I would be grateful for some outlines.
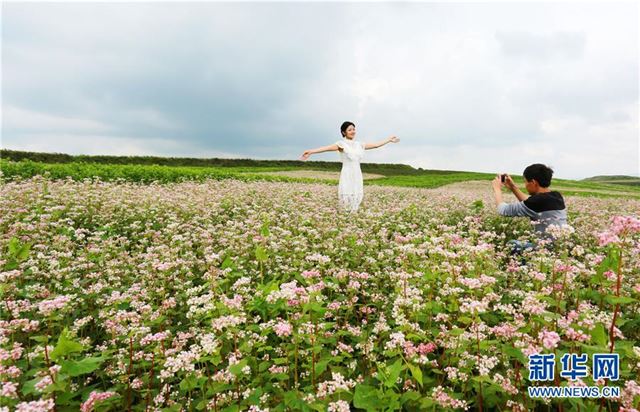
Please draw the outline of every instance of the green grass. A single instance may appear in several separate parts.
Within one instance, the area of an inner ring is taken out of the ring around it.
[[[640,187],[634,186],[626,186],[615,184],[608,183],[604,182],[588,181],[576,181],[557,179],[558,180],[553,179],[556,184],[561,184],[565,187],[569,188],[582,189],[598,189],[611,191],[624,192],[635,192],[640,194]]]
[[[390,176],[379,179],[366,180],[364,184],[371,185],[398,186],[405,187],[434,188],[453,183],[476,180],[490,180],[495,176],[494,174],[467,172],[449,172],[440,174],[430,171],[427,173],[405,176]]]
[[[636,199],[640,200],[640,194],[618,193],[606,193],[587,191],[582,191],[560,190],[564,196],[577,196],[586,197],[609,198],[615,198]]]
[[[275,176],[258,173],[265,171],[265,168],[256,168],[240,167],[234,168],[212,167],[164,166],[154,165],[122,165],[118,164],[70,163],[56,163],[52,164],[36,162],[26,160],[15,162],[0,159],[0,169],[5,179],[26,178],[38,175],[43,175],[55,179],[71,178],[77,180],[97,177],[105,181],[112,181],[120,179],[145,183],[156,181],[166,183],[188,180],[225,179],[233,178],[248,181],[258,180],[267,181],[294,182],[316,182],[315,179]]]
[[[588,181],[621,181],[628,180],[626,181],[633,180],[640,180],[640,177],[631,176],[623,175],[606,175],[602,176],[595,176],[588,178],[583,179],[583,180]]]
[[[607,184],[637,188],[640,187],[640,177],[628,176],[623,176],[614,175],[610,176],[596,176],[589,178],[583,180],[583,181],[603,183]]]

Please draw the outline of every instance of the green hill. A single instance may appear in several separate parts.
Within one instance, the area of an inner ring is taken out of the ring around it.
[[[629,176],[623,175],[607,175],[603,176],[596,176],[584,179],[582,181],[590,182],[603,183],[619,185],[634,186],[640,186],[640,177]]]

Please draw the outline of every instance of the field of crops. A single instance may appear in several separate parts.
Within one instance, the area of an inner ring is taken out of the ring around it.
[[[0,159],[0,173],[5,179],[28,178],[41,175],[54,179],[67,179],[82,180],[88,178],[98,178],[105,181],[114,181],[121,180],[146,183],[159,182],[175,182],[212,179],[220,180],[229,178],[247,181],[265,181],[296,182],[337,184],[339,176],[340,162],[302,162],[288,161],[296,165],[286,165],[287,161],[261,161],[241,160],[226,165],[221,159],[200,159],[204,163],[198,166],[190,165],[199,159],[166,159],[150,165],[145,157],[115,158],[115,160],[132,162],[125,164],[103,162],[101,157],[90,157],[91,162],[78,161],[79,156],[65,161],[47,163],[26,159],[17,161],[4,158]],[[485,181],[488,188],[494,174],[473,172],[430,170],[418,170],[405,165],[363,164],[363,169],[366,185],[427,188],[434,188],[454,183],[474,181]],[[615,197],[640,199],[640,186],[613,184],[596,181],[581,181],[554,179],[553,188],[567,194],[579,196]],[[522,176],[513,174],[516,183],[523,185]],[[174,165],[165,165],[169,160],[173,160]],[[212,165],[206,165],[206,160],[212,160]],[[151,158],[156,161],[163,158]],[[213,160],[220,160],[217,165]]]
[[[217,411],[482,410],[632,411],[640,406],[640,232],[638,199],[567,197],[574,231],[564,231],[554,249],[530,252],[523,261],[511,259],[505,244],[510,238],[530,239],[529,222],[497,217],[487,190],[425,189],[367,186],[363,207],[357,215],[338,212],[335,185],[229,179],[147,184],[35,177],[4,182],[0,187],[0,348],[1,410],[104,411]],[[619,399],[529,399],[526,388],[540,384],[528,380],[527,354],[610,353],[620,354],[620,380],[594,383],[590,376],[573,381],[557,376],[552,385],[608,385],[623,388]]]

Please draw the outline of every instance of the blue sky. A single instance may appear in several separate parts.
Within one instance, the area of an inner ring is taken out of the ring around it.
[[[366,161],[404,163],[423,168],[519,173],[529,163],[540,162],[552,165],[558,177],[579,178],[602,174],[639,174],[638,112],[639,8],[636,2],[612,3],[548,2],[526,3],[208,3],[6,3],[2,3],[2,148],[66,153],[296,159],[306,149],[329,144],[340,138],[338,127],[345,119],[357,123],[358,139],[374,142],[395,133],[402,142],[366,153]],[[311,157],[317,160],[339,160],[336,152]]]

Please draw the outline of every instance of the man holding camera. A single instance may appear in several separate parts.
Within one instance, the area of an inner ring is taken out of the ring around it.
[[[550,225],[562,226],[567,224],[567,213],[563,197],[559,192],[550,190],[551,181],[553,170],[545,165],[541,164],[532,164],[524,170],[523,175],[528,196],[518,189],[510,176],[506,174],[498,175],[492,182],[498,213],[504,216],[525,216],[531,219],[537,234],[544,238],[553,240],[552,236],[545,232]],[[502,185],[510,189],[519,201],[510,203],[503,202],[501,189]],[[525,249],[536,247],[530,242],[513,241],[514,252],[520,252]]]

